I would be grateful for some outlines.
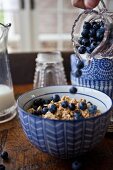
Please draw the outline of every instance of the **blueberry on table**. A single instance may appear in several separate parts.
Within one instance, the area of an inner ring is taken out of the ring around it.
[[[76,94],[77,90],[77,88],[73,86],[72,86],[69,91],[71,94]]]
[[[60,100],[60,96],[56,94],[55,93],[52,97],[52,99],[54,102],[58,102]]]
[[[0,164],[0,170],[5,170],[5,166],[2,164]]]
[[[67,108],[68,106],[68,102],[67,101],[63,101],[61,104],[61,105],[63,108]]]
[[[81,69],[77,69],[75,73],[75,77],[79,77],[83,74],[82,73]]]
[[[55,113],[57,110],[57,106],[54,104],[52,104],[49,109],[49,110],[51,113]]]
[[[80,69],[84,68],[84,62],[80,60],[79,60],[76,66],[77,66],[78,69]]]
[[[81,163],[77,161],[74,161],[72,164],[72,170],[80,170],[81,166]]]
[[[1,158],[4,160],[8,160],[8,152],[7,151],[3,151],[2,153],[1,151]]]

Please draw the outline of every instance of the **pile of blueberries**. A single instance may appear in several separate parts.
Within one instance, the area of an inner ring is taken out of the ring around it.
[[[51,106],[49,107],[47,107],[47,103],[48,105],[51,101],[56,102],[60,101],[60,96],[57,94],[53,94],[53,96],[49,99],[45,99],[39,98],[34,100],[32,106],[30,107],[34,109],[34,110],[33,114],[39,116],[40,116],[47,113],[49,110],[51,113],[55,113],[57,110],[57,106],[55,104],[51,104]],[[67,107],[71,110],[75,110],[75,105],[72,103],[68,103],[67,101],[63,101],[61,104],[61,105],[63,108],[67,108]],[[77,88],[73,86],[72,86],[69,91],[70,93],[75,94],[77,92]],[[40,107],[40,108],[38,111],[37,108]]]
[[[81,45],[78,48],[78,52],[81,54],[83,54],[87,52],[87,53],[91,54],[94,49],[100,44],[104,36],[105,29],[104,24],[102,21],[95,22],[95,21],[93,22],[84,22],[83,29],[81,33],[81,37],[79,38],[78,43]]]
[[[78,48],[78,52],[81,54],[85,54],[86,53],[91,54],[96,47],[100,44],[103,39],[105,31],[105,27],[103,21],[94,22],[96,21],[92,22],[84,22],[83,27],[83,29],[81,33],[81,37],[78,40],[79,46],[76,48]],[[82,75],[82,71],[81,70],[84,66],[84,65],[83,61],[79,60],[77,64],[77,69],[75,75],[76,77],[80,77]]]
[[[50,98],[52,99],[45,99],[39,98],[34,100],[32,106],[30,107],[34,109],[34,110],[32,114],[38,116],[44,115],[45,114],[49,111],[54,114],[57,110],[57,107],[55,103],[56,102],[60,101],[60,96],[57,94],[52,94],[54,95]],[[87,109],[88,109],[88,110],[90,114],[95,114],[97,111],[97,106],[92,104],[91,102],[81,101],[79,104],[79,110],[76,110],[74,114],[74,118],[75,120],[79,120],[79,119],[83,118],[81,110],[83,111]],[[73,103],[67,103],[69,102],[65,100],[61,102],[61,106],[64,108],[67,108],[71,110],[69,111],[74,111],[76,109],[76,105]],[[72,86],[69,91],[72,95],[73,94],[77,93],[77,88],[74,86]],[[47,104],[49,104],[51,101],[55,102],[48,107]],[[88,102],[90,105],[90,107],[87,106]],[[41,109],[38,109],[39,108]]]

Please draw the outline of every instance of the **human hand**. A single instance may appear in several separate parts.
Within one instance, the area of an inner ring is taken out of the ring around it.
[[[95,8],[98,4],[100,0],[71,0],[73,6],[80,8],[86,9],[90,9]]]

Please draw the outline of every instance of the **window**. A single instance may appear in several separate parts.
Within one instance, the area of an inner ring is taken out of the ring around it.
[[[12,26],[9,32],[9,37],[8,42],[9,52],[19,52],[38,51],[42,51],[59,50],[66,51],[73,50],[72,48],[71,35],[72,23],[73,25],[75,19],[80,12],[81,10],[77,8],[72,7],[71,2],[71,0],[48,0],[44,1],[36,0],[0,0],[0,22],[4,23],[5,24],[11,22]],[[108,1],[112,4],[111,0]]]

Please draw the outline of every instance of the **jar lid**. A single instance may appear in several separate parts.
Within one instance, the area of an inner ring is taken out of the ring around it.
[[[61,52],[59,51],[55,51],[53,52],[39,52],[37,55],[36,62],[43,63],[58,63],[63,61],[63,59],[61,55]]]

